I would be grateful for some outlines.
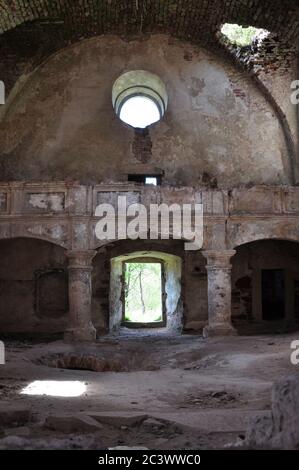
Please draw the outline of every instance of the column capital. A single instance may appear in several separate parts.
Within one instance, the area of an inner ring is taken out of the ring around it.
[[[230,268],[231,266],[230,262],[231,258],[235,255],[236,251],[237,250],[205,250],[207,251],[202,251],[203,256],[207,259],[207,268],[211,267],[212,268]]]
[[[69,263],[68,267],[72,269],[83,269],[90,268],[92,264],[92,260],[96,254],[98,252],[95,250],[70,250],[66,252],[66,254]]]

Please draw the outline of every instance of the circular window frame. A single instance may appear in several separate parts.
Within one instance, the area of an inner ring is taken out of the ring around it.
[[[127,125],[133,128],[138,128],[120,118],[122,107],[131,99],[137,97],[143,97],[151,101],[155,104],[159,113],[160,119],[144,127],[149,127],[159,122],[164,116],[166,112],[168,104],[168,97],[166,87],[164,83],[160,78],[160,77],[150,72],[143,70],[133,70],[135,71],[130,71],[123,74],[115,81],[112,90],[112,102],[115,112],[119,119]]]

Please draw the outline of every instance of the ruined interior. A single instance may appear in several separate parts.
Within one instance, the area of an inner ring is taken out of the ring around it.
[[[5,350],[5,364],[0,364],[0,449],[154,449],[299,448],[299,402],[293,405],[292,418],[278,433],[272,421],[281,391],[278,381],[291,374],[298,374],[287,382],[289,389],[299,391],[298,362],[291,361],[292,346],[299,338],[299,110],[291,98],[298,75],[299,6],[296,0],[274,1],[199,0],[77,1],[57,0],[15,1],[1,0],[0,5],[0,79],[6,94],[0,107],[0,337]],[[110,237],[100,240],[97,235],[97,206],[104,204],[118,210],[118,198],[126,196],[128,203],[148,208],[155,204],[203,205],[203,244],[199,250],[187,250],[184,236],[176,237],[174,223],[169,239],[163,239],[160,232],[153,238]],[[125,322],[125,264],[132,260],[161,264],[161,322]],[[156,121],[139,128],[123,121],[121,111],[131,98],[143,96],[160,112]],[[245,46],[236,45],[220,31],[225,23],[264,30]]]

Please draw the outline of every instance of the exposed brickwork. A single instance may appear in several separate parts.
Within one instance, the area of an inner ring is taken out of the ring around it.
[[[34,25],[30,23],[16,28],[0,36],[0,53],[1,57],[0,68],[0,77],[5,82],[7,93],[12,87],[19,76],[34,69],[41,61],[68,43],[64,38],[64,31],[56,25],[51,25],[43,26],[38,24]]]
[[[272,77],[272,72],[284,74],[291,70],[290,76],[294,77],[294,61],[298,56],[299,36],[299,5],[297,0],[226,0],[81,0],[74,2],[63,0],[0,0],[0,79],[5,82],[7,96],[20,76],[31,71],[44,60],[56,51],[85,38],[108,33],[115,33],[128,40],[140,35],[144,36],[153,33],[165,33],[202,46],[224,56],[228,60],[233,60],[251,73],[251,77],[272,107],[280,122],[285,135],[292,165],[291,178],[294,183],[297,165],[293,137],[284,111],[273,96],[268,77]],[[228,43],[220,32],[223,23],[236,23],[246,26],[251,25],[271,31],[271,35],[262,41],[258,40],[252,46],[245,48],[237,48]],[[146,162],[150,157],[150,149],[146,143],[144,149],[140,151],[140,147],[144,146],[144,139],[134,139],[133,150],[138,160]],[[236,97],[246,102],[248,98],[245,91],[235,82],[233,88]]]
[[[150,161],[152,154],[152,145],[151,138],[149,132],[150,131],[146,128],[147,129],[136,129],[135,132],[134,140],[132,144],[132,150],[135,157],[138,160],[142,163],[147,163]]]
[[[48,55],[68,44],[84,38],[107,33],[116,33],[124,36],[137,34],[162,32],[214,49],[222,48],[219,32],[222,24],[227,22],[254,26],[267,29],[276,34],[278,39],[275,46],[266,45],[265,54],[260,51],[236,51],[241,60],[257,68],[261,67],[265,58],[267,64],[277,62],[277,57],[288,60],[293,51],[280,46],[280,41],[288,42],[292,46],[298,42],[299,32],[299,6],[296,0],[231,0],[88,0],[79,0],[75,2],[63,0],[0,0],[0,32],[11,31],[0,37],[0,54],[3,59],[0,69],[1,78],[5,80],[8,91],[19,76]]]
[[[169,30],[178,36],[187,36],[191,39],[200,39],[209,43],[212,34],[219,29],[219,25],[226,22],[233,22],[265,28],[278,33],[288,40],[292,40],[296,38],[299,32],[299,12],[297,2],[293,0],[237,0],[148,0],[83,0],[72,2],[65,0],[37,0],[33,2],[29,0],[2,0],[0,6],[0,33],[8,30],[24,22],[39,19],[45,22],[63,22],[69,30],[100,34],[122,29],[125,33],[155,31],[160,27]]]
[[[291,45],[280,39],[277,34],[270,33],[270,34],[264,36],[262,35],[253,41],[251,45],[244,47],[239,47],[230,43],[228,39],[223,36],[219,37],[225,48],[236,57],[236,58],[244,67],[253,71],[257,76],[261,73],[271,73],[278,70],[281,74],[289,70],[297,56],[295,45]]]

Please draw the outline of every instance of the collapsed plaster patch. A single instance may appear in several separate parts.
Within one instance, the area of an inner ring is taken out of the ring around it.
[[[189,90],[190,94],[192,97],[196,97],[198,94],[202,92],[205,86],[205,80],[197,77],[191,77],[191,85],[189,86]]]
[[[26,232],[39,237],[45,237],[50,238],[54,240],[57,240],[62,244],[66,238],[67,228],[57,224],[49,226],[42,225],[37,223],[33,224],[35,225],[31,225],[27,227],[26,228]]]
[[[35,194],[30,194],[26,197],[28,197],[28,205],[36,209],[41,209],[48,210],[56,212],[64,211],[65,205],[64,206],[65,201],[65,197],[64,193],[37,193]]]

